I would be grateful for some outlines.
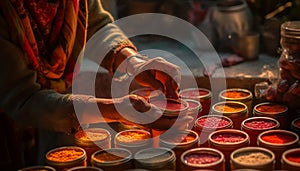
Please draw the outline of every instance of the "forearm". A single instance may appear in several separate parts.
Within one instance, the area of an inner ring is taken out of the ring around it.
[[[65,132],[69,131],[73,126],[76,127],[76,119],[73,105],[73,101],[68,94],[66,95],[60,94],[54,91],[50,90],[39,90],[31,95],[28,99],[21,99],[24,100],[24,104],[18,108],[16,105],[16,110],[12,113],[8,112],[13,118],[16,122],[23,125],[28,126],[50,130],[55,131],[61,132]]]
[[[112,74],[114,74],[115,70],[124,59],[128,56],[133,54],[136,50],[136,48],[124,33],[120,29],[118,26],[113,23],[113,19],[110,14],[103,9],[101,4],[99,0],[90,0],[89,3],[88,31],[88,40],[86,48],[87,56],[85,56],[108,70]],[[122,49],[129,49],[130,52],[126,52],[127,50]]]
[[[71,128],[77,128],[79,123],[80,124],[103,122],[113,122],[119,120],[119,115],[115,112],[114,105],[112,99],[97,99],[91,96],[84,95],[64,94],[60,94],[54,91],[50,90],[39,90],[31,95],[28,99],[24,100],[24,104],[19,106],[18,103],[24,99],[18,99],[15,105],[12,110],[4,104],[4,107],[9,115],[18,123],[22,125],[27,126],[45,129],[54,131],[63,132],[67,132],[71,130]],[[16,100],[13,100],[11,103]]]
[[[122,32],[116,25],[112,24],[108,24],[96,32],[92,38],[88,40],[85,50],[84,57],[88,58],[96,63],[101,66],[105,68],[112,74],[114,74],[116,69],[123,60],[130,55],[135,53],[136,52],[136,48],[132,43]],[[126,49],[128,50],[123,50]]]

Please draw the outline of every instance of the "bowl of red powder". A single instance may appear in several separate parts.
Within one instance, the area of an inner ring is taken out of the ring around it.
[[[219,169],[220,167],[224,167],[224,157],[223,153],[218,150],[211,148],[195,148],[186,151],[182,154],[180,159],[182,164],[184,168],[188,170],[192,168],[193,169]]]
[[[273,103],[267,102],[254,106],[256,107],[254,107],[254,112],[258,113],[259,114],[266,114],[270,115],[279,114],[287,112],[288,108],[287,106],[280,104]]]
[[[300,118],[297,118],[293,120],[292,124],[296,127],[300,129]]]
[[[188,99],[195,100],[200,102],[202,106],[202,108],[201,112],[199,112],[197,117],[198,117],[209,114],[211,106],[212,93],[210,90],[203,88],[188,88],[180,91],[179,94],[182,99]]]
[[[181,90],[180,93],[181,98],[188,99],[193,99],[199,101],[201,100],[199,99],[205,100],[205,98],[210,98],[212,95],[210,91],[206,89],[202,88],[186,88],[188,89]]]
[[[295,170],[300,169],[300,148],[295,148],[288,150],[283,153],[282,156],[282,165],[283,169],[291,169]]]
[[[299,136],[300,134],[300,117],[299,117],[297,118],[296,118],[292,121],[291,126],[292,131],[298,134]]]
[[[245,136],[243,135],[232,133],[223,133],[221,134],[215,134],[211,137],[213,141],[215,141],[219,143],[235,143],[240,142],[244,140],[245,140]]]
[[[201,103],[195,100],[189,99],[185,99],[184,102],[185,100],[188,104],[189,105],[187,114],[192,116],[196,116],[195,117],[199,114],[198,113],[202,111],[202,107]]]
[[[209,135],[209,141],[214,144],[217,145],[233,145],[240,144],[249,143],[249,138],[248,134],[243,131],[238,130],[234,129],[224,129],[216,131],[215,131]]]
[[[266,117],[250,117],[252,118],[248,118],[242,122],[242,125],[243,129],[253,130],[257,130],[260,131],[274,129],[279,127],[280,125],[280,123],[276,120],[272,118]]]
[[[163,115],[165,116],[172,117],[177,117],[180,113],[180,115],[184,115],[187,114],[189,106],[188,102],[184,101],[186,100],[178,99],[179,100],[172,99],[166,98],[168,99],[160,98],[150,98],[149,101],[150,103],[163,111]]]
[[[258,141],[265,144],[270,145],[282,146],[286,146],[298,143],[299,139],[298,135],[290,131],[284,130],[271,130],[261,133],[258,137]]]
[[[227,128],[231,128],[233,124],[231,119],[225,116],[219,115],[206,115],[201,117],[200,117],[196,120],[195,125],[196,129],[205,129],[214,130]]]

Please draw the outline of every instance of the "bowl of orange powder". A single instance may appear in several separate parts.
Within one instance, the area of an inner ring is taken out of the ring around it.
[[[86,166],[86,154],[85,150],[79,147],[75,146],[63,146],[65,147],[61,147],[50,150],[46,155],[46,163],[51,166],[55,168],[58,171],[68,168],[70,168],[78,166]]]

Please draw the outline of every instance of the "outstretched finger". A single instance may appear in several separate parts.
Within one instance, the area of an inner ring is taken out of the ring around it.
[[[179,87],[178,85],[174,80],[170,79],[166,82],[166,86],[165,91],[166,97],[174,99],[179,99]]]

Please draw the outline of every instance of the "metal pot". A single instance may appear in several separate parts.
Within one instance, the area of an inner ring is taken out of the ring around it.
[[[216,5],[212,10],[211,17],[212,24],[214,25],[220,42],[224,42],[228,40],[228,36],[233,34],[234,33],[242,34],[251,31],[253,27],[253,17],[251,12],[247,4],[244,0],[219,0]]]

